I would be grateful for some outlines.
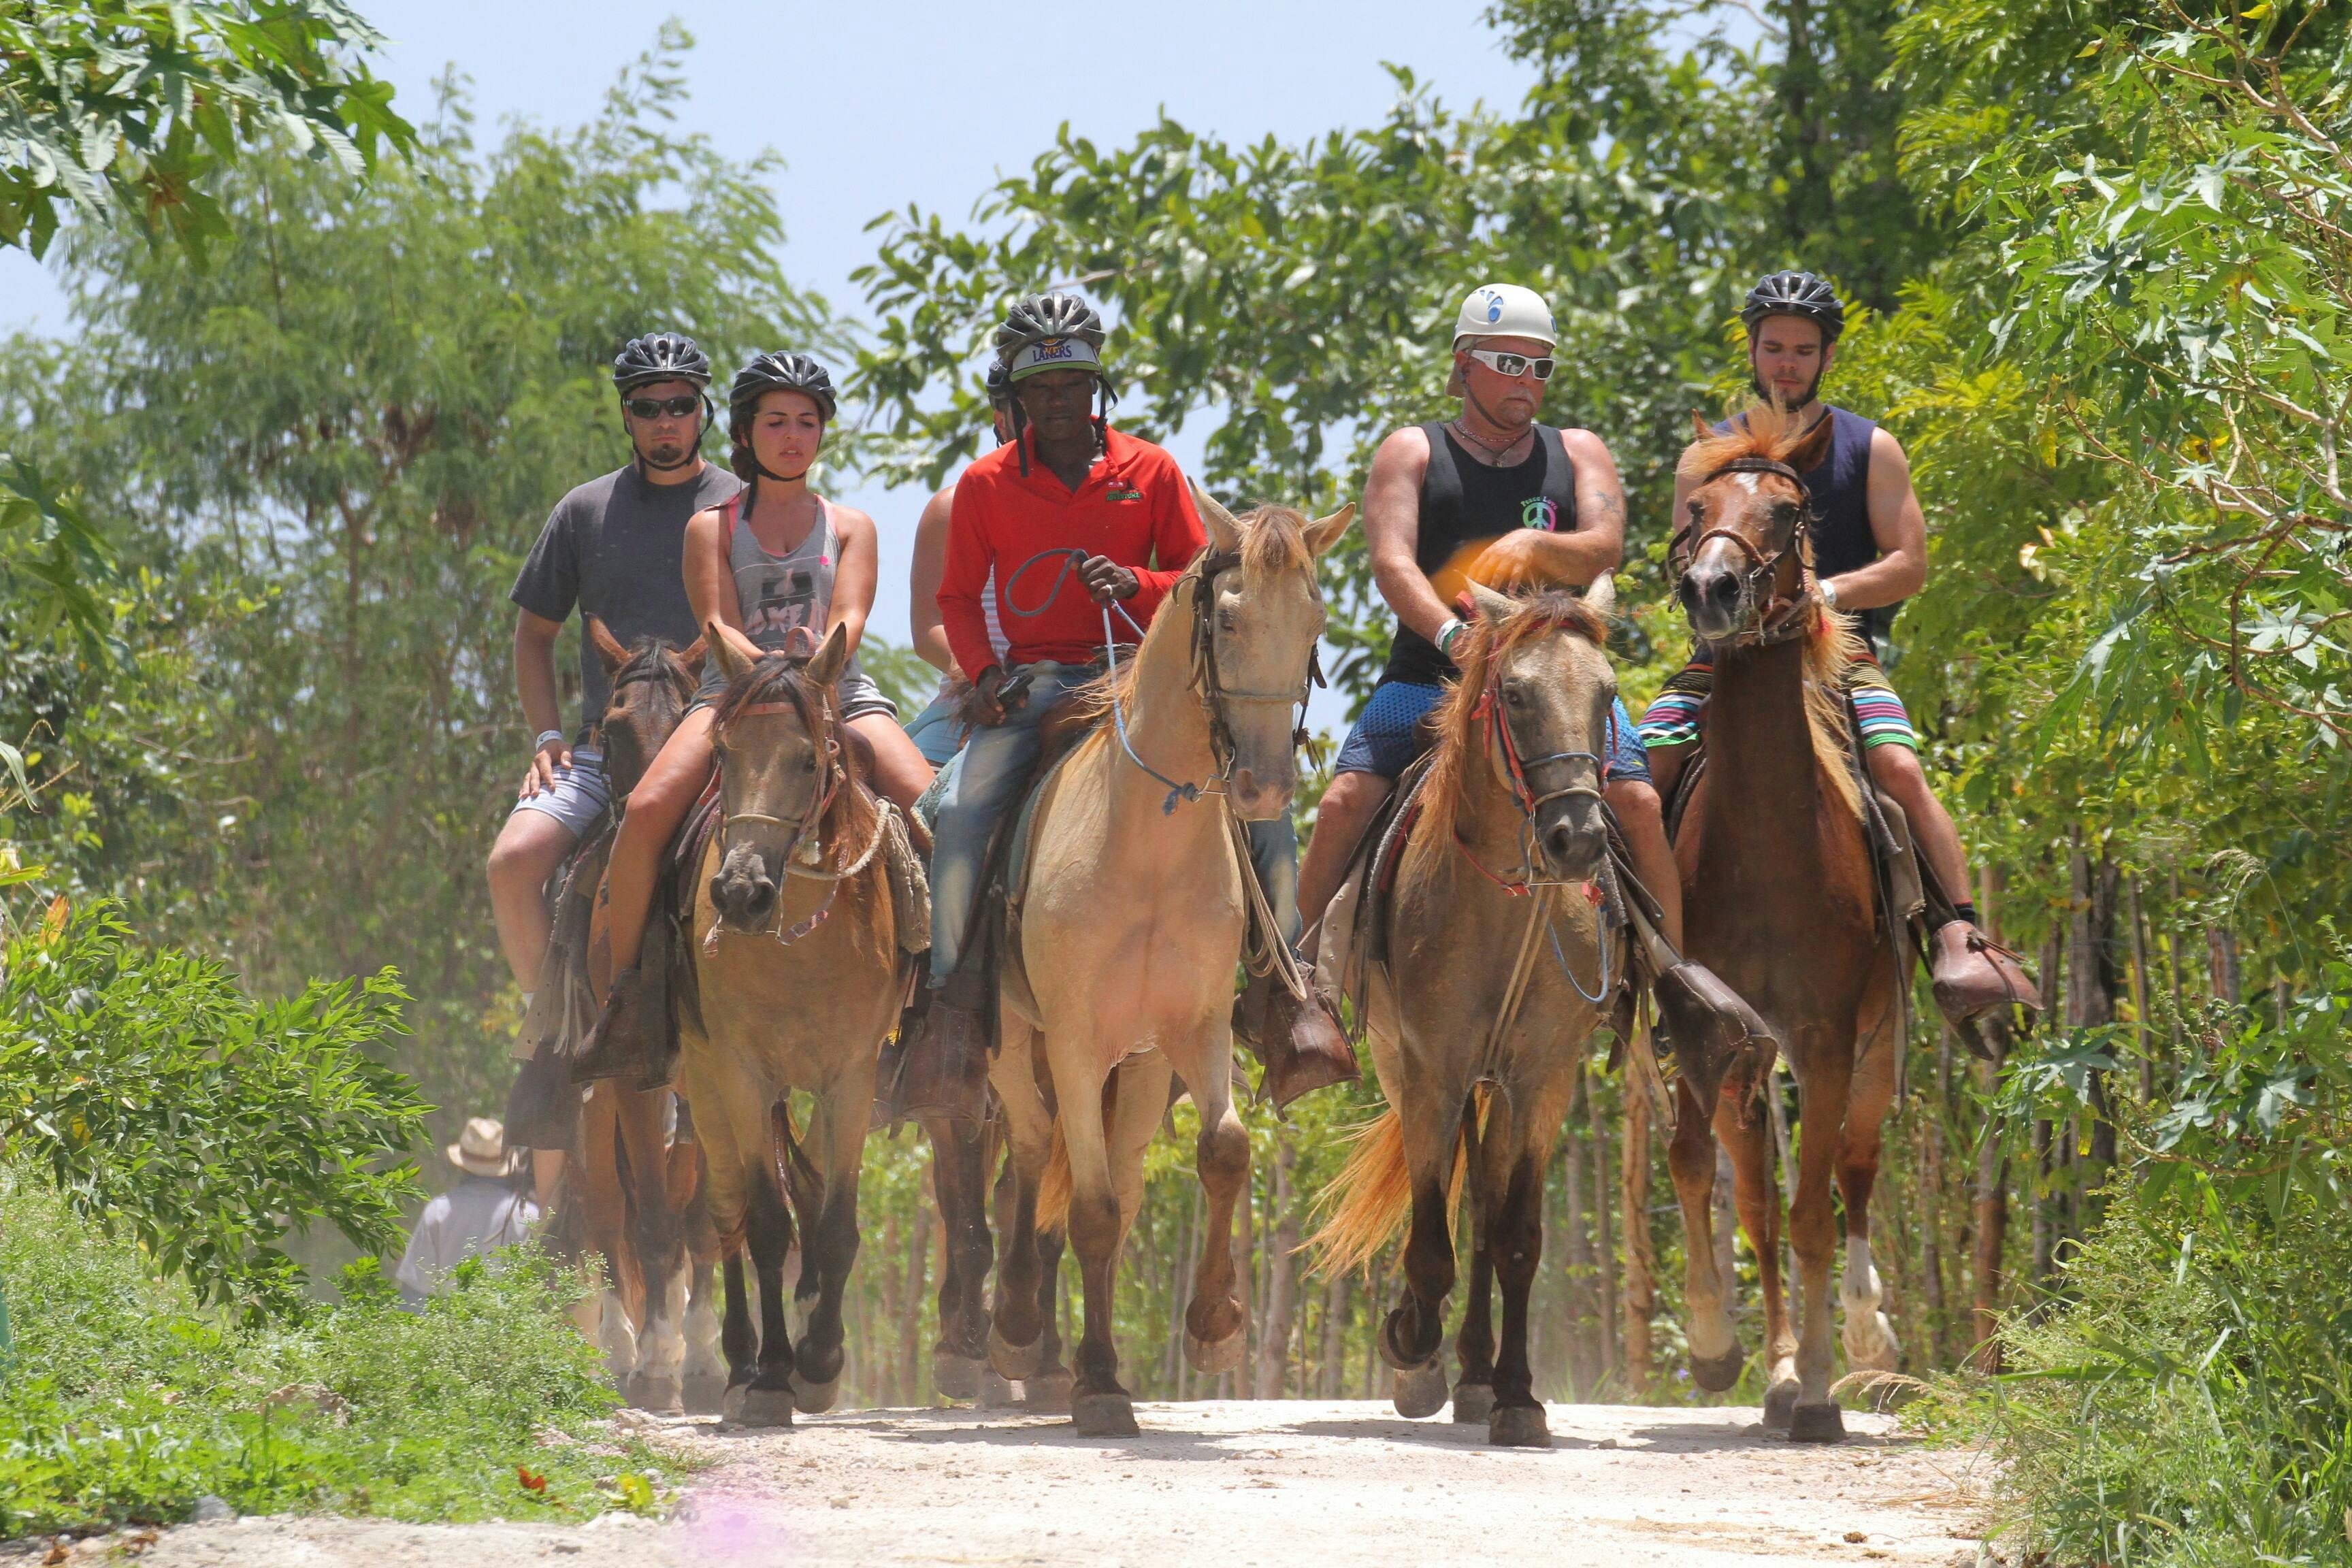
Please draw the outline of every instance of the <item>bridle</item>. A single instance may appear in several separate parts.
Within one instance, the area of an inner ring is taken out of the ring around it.
[[[1691,536],[1697,514],[1675,531],[1669,544],[1668,560],[1680,564],[1710,542],[1721,539],[1732,544],[1749,563],[1741,574],[1743,596],[1759,608],[1751,626],[1717,641],[1719,647],[1764,647],[1793,640],[1804,635],[1811,618],[1801,612],[1815,598],[1811,563],[1811,538],[1815,514],[1807,483],[1792,467],[1776,459],[1752,456],[1734,458],[1711,470],[1695,489],[1702,489],[1727,475],[1743,472],[1773,475],[1793,483],[1800,497],[1785,539],[1768,551],[1760,549],[1740,531],[1718,524]],[[1767,592],[1780,566],[1793,552],[1800,563],[1800,587],[1793,598]]]
[[[691,699],[693,682],[686,673],[678,656],[665,644],[657,651],[657,657],[631,660],[614,679],[609,689],[606,712],[591,727],[600,745],[604,742],[606,722],[621,691],[633,686],[667,683],[682,700]]]
[[[1172,815],[1178,804],[1195,804],[1205,795],[1226,794],[1237,752],[1227,711],[1233,705],[1277,704],[1298,710],[1293,745],[1307,742],[1306,712],[1312,688],[1325,684],[1318,649],[1310,652],[1308,668],[1297,691],[1262,692],[1224,686],[1218,674],[1214,654],[1214,585],[1217,576],[1242,564],[1241,552],[1235,550],[1202,553],[1192,568],[1190,689],[1207,715],[1215,770],[1206,781],[1181,782],[1169,778],[1142,760],[1132,743],[1117,692],[1117,643],[1109,616],[1114,609],[1140,639],[1145,631],[1116,599],[1100,605],[1114,727],[1122,751],[1137,768],[1170,790],[1162,804],[1163,815]],[[1016,569],[1003,589],[1005,606],[1016,616],[1034,616],[1051,605],[1074,570],[1091,553],[1080,547],[1055,547],[1035,553]],[[1043,601],[1024,608],[1013,601],[1014,587],[1032,568],[1051,558],[1063,563]]]

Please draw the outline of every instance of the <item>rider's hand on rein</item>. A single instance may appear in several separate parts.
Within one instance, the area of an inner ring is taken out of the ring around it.
[[[1095,602],[1099,604],[1133,597],[1139,589],[1139,581],[1135,573],[1100,555],[1087,557],[1079,568],[1080,576]]]

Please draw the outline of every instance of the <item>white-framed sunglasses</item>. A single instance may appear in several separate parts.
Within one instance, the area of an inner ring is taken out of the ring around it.
[[[1530,374],[1539,382],[1548,381],[1553,374],[1555,360],[1549,356],[1535,358],[1514,353],[1479,349],[1464,351],[1472,358],[1507,377],[1517,377]]]

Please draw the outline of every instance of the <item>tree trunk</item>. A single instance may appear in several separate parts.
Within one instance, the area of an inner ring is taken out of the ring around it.
[[[1254,1189],[1255,1173],[1250,1182],[1245,1184],[1235,1209],[1231,1246],[1243,1322],[1250,1331],[1257,1328],[1255,1314],[1258,1293],[1255,1287],[1255,1237]],[[1229,1372],[1219,1375],[1210,1396],[1223,1399],[1242,1398],[1247,1394],[1239,1372]],[[1250,1365],[1245,1346],[1243,1366]]]
[[[2159,1049],[2149,1018],[2149,999],[2152,993],[2148,973],[2149,948],[2147,925],[2137,876],[2125,879],[2131,942],[2131,994],[2138,1047],[2138,1084],[2141,1105],[2153,1106],[2158,1094],[2158,1068]]]
[[[2233,931],[2219,925],[2206,928],[2209,981],[2212,996],[2235,1005],[2242,1001],[2242,979],[2238,944]]]
[[[1654,1257],[1648,1225],[1651,1108],[1647,1095],[1628,1072],[1623,1094],[1624,1131],[1621,1152],[1621,1184],[1624,1270],[1623,1303],[1625,1380],[1628,1398],[1638,1401],[1647,1396],[1651,1369],[1651,1326],[1654,1310]],[[1644,1030],[1628,1048],[1637,1050],[1651,1048]]]
[[[1268,1280],[1264,1333],[1258,1349],[1255,1395],[1258,1399],[1280,1399],[1284,1394],[1285,1376],[1294,1333],[1297,1305],[1297,1251],[1301,1240],[1291,1181],[1297,1151],[1286,1126],[1277,1135],[1274,1173],[1272,1215],[1274,1226],[1266,1253]]]
[[[1586,1202],[1586,1138],[1571,1121],[1564,1166],[1566,1220],[1564,1228],[1562,1291],[1568,1316],[1568,1369],[1572,1395],[1579,1403],[1591,1400],[1605,1360],[1600,1331],[1592,1239]],[[1589,1109],[1590,1094],[1580,1096]]]
[[[2102,1027],[2114,1022],[2114,998],[2109,978],[2114,907],[2115,868],[2103,859],[2095,862],[2084,847],[2081,826],[2071,828],[2070,897],[2065,973],[2065,1021],[2072,1030]],[[2116,1137],[2104,1070],[2089,1074],[2088,1091],[2092,1119],[2090,1154],[2099,1170],[2084,1173],[2093,1181],[2116,1159]]]
[[[1345,1394],[1343,1368],[1346,1328],[1350,1301],[1351,1275],[1337,1271],[1325,1280],[1321,1347],[1318,1373],[1317,1392],[1323,1398],[1340,1398]]]
[[[1974,1362],[1979,1372],[2000,1372],[2001,1360],[1997,1338],[2009,1218],[2007,1190],[2008,1163],[1998,1128],[1989,1121],[1979,1131],[1973,1223],[1972,1291]],[[2007,1053],[2008,1024],[1996,1019],[1984,1034],[1994,1058],[1976,1064],[1979,1094],[1989,1102],[1998,1085],[2000,1068]]]
[[[898,1360],[899,1363],[898,1399],[905,1405],[923,1404],[921,1332],[934,1206],[922,1193],[918,1198],[905,1268],[905,1280],[900,1294]]]
[[[1611,1213],[1612,1169],[1607,1126],[1596,1110],[1588,1119],[1591,1135],[1594,1186],[1593,1207],[1597,1224],[1596,1281],[1600,1289],[1604,1375],[1611,1372],[1622,1373],[1623,1365],[1618,1313],[1618,1281],[1614,1227]]]

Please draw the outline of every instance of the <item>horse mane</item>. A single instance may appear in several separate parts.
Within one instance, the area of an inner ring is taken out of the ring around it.
[[[1816,758],[1840,799],[1859,816],[1863,810],[1845,751],[1847,728],[1842,683],[1846,669],[1863,651],[1852,617],[1816,603],[1802,637],[1804,704]],[[1700,482],[1727,463],[1746,457],[1782,462],[1813,430],[1792,412],[1769,403],[1759,403],[1731,417],[1728,430],[1698,437],[1684,451],[1676,466],[1677,477]],[[1809,575],[1813,564],[1811,531],[1803,538],[1802,562]]]
[[[1296,509],[1267,503],[1234,517],[1241,530],[1240,563],[1246,578],[1313,567],[1313,557],[1303,534],[1307,519]],[[1072,693],[1073,711],[1090,723],[1108,716],[1115,704],[1130,703],[1139,676],[1139,659],[1130,658],[1122,662],[1115,676],[1108,671]],[[1206,546],[1191,560],[1163,602],[1162,612],[1181,602],[1189,609],[1201,587],[1201,574],[1214,550]]]
[[[731,681],[715,707],[715,730],[722,736],[747,708],[772,702],[790,702],[812,738],[834,737],[848,788],[837,791],[827,826],[862,839],[870,832],[878,805],[864,779],[859,749],[845,741],[831,688],[808,678],[809,657],[770,653]]]
[[[655,686],[675,699],[657,717],[673,726],[680,720],[693,694],[696,682],[687,669],[681,650],[667,640],[650,634],[636,638],[630,647],[626,659],[612,675],[608,689],[616,692],[625,685],[640,682]]]
[[[1473,616],[1454,654],[1461,673],[1432,712],[1436,739],[1429,774],[1421,797],[1434,829],[1444,835],[1457,834],[1474,760],[1482,755],[1482,743],[1476,732],[1476,710],[1496,662],[1529,638],[1561,626],[1603,648],[1607,643],[1606,619],[1580,596],[1554,588],[1519,601],[1518,607],[1497,625],[1482,616]]]

